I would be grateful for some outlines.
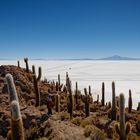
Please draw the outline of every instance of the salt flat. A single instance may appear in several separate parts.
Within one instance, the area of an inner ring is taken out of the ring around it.
[[[43,71],[43,78],[45,77],[49,80],[57,80],[57,75],[60,74],[61,76],[61,81],[65,83],[65,78],[66,72],[68,72],[73,84],[73,90],[75,87],[75,83],[77,80],[80,89],[83,91],[83,88],[87,87],[87,89],[89,85],[91,85],[94,98],[95,101],[96,99],[97,94],[101,94],[101,88],[102,82],[105,82],[105,88],[106,92],[105,99],[107,101],[111,100],[112,96],[111,91],[111,85],[112,81],[115,81],[116,85],[116,95],[119,95],[122,91],[125,95],[126,101],[126,107],[128,103],[128,92],[130,88],[132,91],[133,104],[133,108],[136,108],[138,103],[140,100],[140,61],[88,61],[84,60],[74,61],[67,61],[63,60],[65,61],[29,61],[30,69],[33,64],[36,66],[36,70],[40,65],[42,67]],[[0,61],[0,65],[7,64],[13,65],[17,65],[17,61]],[[24,61],[21,61],[21,66],[25,68],[25,64]]]

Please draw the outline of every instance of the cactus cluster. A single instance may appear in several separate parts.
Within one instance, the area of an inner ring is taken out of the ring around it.
[[[13,140],[25,140],[24,133],[24,129],[21,115],[20,110],[18,99],[18,98],[15,86],[12,75],[11,74],[7,74],[5,78],[6,78],[8,88],[8,92],[10,96],[10,101],[11,117],[11,130],[8,136],[8,138],[11,138]]]
[[[36,102],[35,106],[38,107],[36,106],[40,106],[40,89],[39,91],[38,81],[41,79],[42,71],[41,67],[39,67],[38,72],[38,77],[36,76],[35,67],[33,64],[32,68],[33,76],[33,80],[35,92],[36,98]]]
[[[125,123],[125,103],[124,94],[121,93],[120,96],[120,102],[119,106],[120,114],[119,118],[120,120],[120,124],[116,123],[115,125],[115,129],[118,134],[119,134],[120,138],[120,140],[126,140],[127,138],[127,136],[131,129],[131,124],[129,122]]]
[[[81,95],[81,99],[83,103],[84,101],[85,105],[85,112],[87,118],[90,114],[90,109],[91,95],[89,94],[87,94],[87,89],[85,87],[84,90],[85,95]]]

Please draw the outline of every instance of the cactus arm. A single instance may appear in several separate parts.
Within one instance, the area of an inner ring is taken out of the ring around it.
[[[24,58],[24,62],[26,63],[26,70],[28,74],[29,72],[29,67],[28,62],[28,58]]]
[[[32,70],[33,74],[36,74],[35,67],[36,66],[32,65]]]

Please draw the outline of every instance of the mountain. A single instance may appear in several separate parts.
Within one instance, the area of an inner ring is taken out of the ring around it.
[[[54,60],[52,61],[58,61],[58,60],[63,61],[67,60],[65,61],[70,60],[74,61],[83,60],[113,60],[111,61],[120,60],[118,61],[123,60],[140,60],[140,58],[135,58],[125,57],[117,55],[114,55],[110,57],[101,58],[97,59],[89,58],[76,58],[62,59],[53,59],[39,58],[29,59],[32,60],[37,61],[38,60],[43,61],[47,61],[52,60],[50,61]],[[9,61],[12,60],[16,60],[14,59],[10,59],[0,58],[0,60],[3,60],[1,61],[5,60]]]
[[[96,60],[140,60],[140,58],[136,58],[124,57],[118,55],[114,55],[114,56],[104,58],[98,59]]]

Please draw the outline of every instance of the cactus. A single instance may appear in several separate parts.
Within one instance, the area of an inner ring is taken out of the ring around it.
[[[89,84],[89,95],[93,95],[91,93],[91,86]]]
[[[24,62],[26,63],[26,72],[29,73],[29,67],[28,62],[28,58],[24,58]]]
[[[120,103],[119,107],[120,113],[120,118],[119,116],[120,120],[120,124],[116,123],[115,125],[115,129],[118,134],[119,134],[120,138],[120,140],[126,140],[127,135],[130,131],[131,127],[131,124],[129,122],[125,123],[125,102],[124,95],[122,94],[120,94]]]
[[[68,77],[68,72],[66,72],[66,88],[68,85],[67,81],[68,82],[69,75]]]
[[[84,88],[85,95],[81,95],[81,98],[82,100],[85,104],[85,113],[87,118],[90,114],[90,106],[89,106],[91,101],[91,97],[88,93],[87,95],[87,90],[88,89]]]
[[[35,65],[32,65],[32,70],[33,74],[36,74],[35,67]]]
[[[59,94],[56,94],[55,97],[55,108],[56,112],[60,112],[60,98]]]
[[[75,96],[75,102],[77,106],[78,103],[78,85],[76,81],[76,85]]]
[[[38,69],[38,74],[37,81],[40,81],[42,74],[42,68],[40,66]],[[32,65],[32,70],[33,74],[37,75],[36,74],[35,67],[36,66]]]
[[[36,74],[35,67],[33,64],[32,68],[33,76],[33,80],[34,86],[36,97],[36,105],[34,106],[38,107],[36,106],[40,106],[40,91],[38,85],[39,80],[40,81],[42,75],[42,71],[41,67],[39,67],[38,72],[38,77],[36,77]]]
[[[56,91],[59,91],[59,83],[57,81],[55,87],[56,87]]]
[[[72,96],[71,82],[68,76],[67,79],[67,83],[66,81],[67,85],[67,89],[69,94],[68,97],[68,113],[70,113],[70,117],[72,120],[73,114],[73,110],[74,104],[73,106],[74,102],[73,95]]]
[[[61,83],[60,80],[60,74],[58,74],[58,83],[59,87]]]
[[[97,94],[97,105],[99,102],[99,94]]]
[[[20,68],[20,61],[18,59],[18,68]]]
[[[22,119],[20,111],[20,109],[18,101],[14,100],[13,102],[12,100],[10,107],[11,105],[11,136],[12,140],[25,140],[24,135],[24,131]]]
[[[111,102],[108,103],[108,108],[111,108]]]
[[[140,102],[138,102],[137,112],[138,111],[140,110]]]
[[[129,90],[129,94],[128,105],[128,113],[131,113],[132,107],[132,97],[131,90]]]
[[[42,68],[40,67],[39,66],[38,73],[37,81],[40,81],[42,74]]]
[[[105,86],[103,81],[102,86],[102,106],[106,105],[105,104]]]
[[[10,74],[6,74],[6,76],[5,76],[8,88],[8,92],[10,95],[9,94],[10,98],[10,102],[12,102],[14,100],[18,101],[18,98],[15,85],[14,83],[13,76]]]
[[[36,98],[36,102],[35,107],[41,106],[40,105],[40,91],[38,85],[38,81],[35,74],[33,75],[33,79],[34,83],[33,81],[34,85],[35,92]]]
[[[112,102],[111,115],[111,120],[116,120],[116,113],[117,111],[116,106],[115,93],[115,82],[113,80],[112,85]]]

